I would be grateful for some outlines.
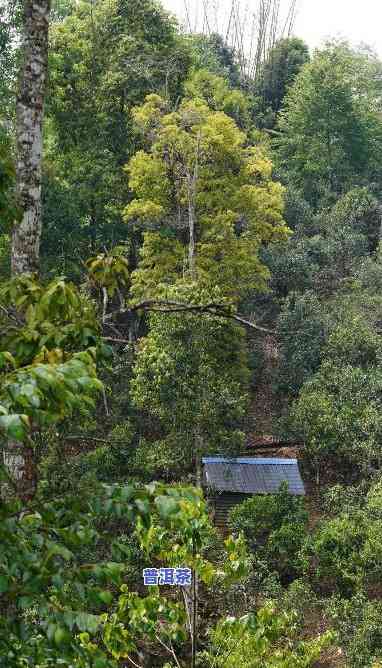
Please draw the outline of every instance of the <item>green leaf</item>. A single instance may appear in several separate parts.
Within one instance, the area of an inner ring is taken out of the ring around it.
[[[61,627],[57,627],[54,633],[54,642],[58,645],[60,645],[66,642],[70,639],[70,635],[65,628]]]
[[[0,416],[0,429],[4,430],[7,436],[18,441],[24,441],[26,434],[26,430],[25,421],[23,420],[21,415],[15,414],[7,415]],[[28,420],[27,416],[22,416],[25,418]]]
[[[104,603],[107,605],[109,605],[111,604],[113,600],[113,596],[111,592],[106,590],[98,593],[99,599]]]
[[[155,505],[157,506],[160,516],[165,519],[170,515],[176,513],[178,509],[178,505],[176,501],[172,498],[165,496],[158,496],[155,500]]]
[[[77,626],[80,631],[87,631],[92,634],[94,634],[97,632],[100,622],[100,617],[90,614],[84,612],[80,612],[76,617],[76,622]]]

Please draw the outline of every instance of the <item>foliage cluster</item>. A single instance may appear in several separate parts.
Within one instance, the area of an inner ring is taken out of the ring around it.
[[[304,506],[304,500],[289,493],[287,484],[282,484],[277,495],[255,496],[235,507],[230,513],[229,523],[234,532],[242,532],[250,548],[256,555],[254,568],[256,569],[256,559],[260,562],[265,562],[269,571],[277,573],[281,580],[285,582],[295,578],[302,570],[302,564],[300,552],[306,536],[306,529],[308,514]]]

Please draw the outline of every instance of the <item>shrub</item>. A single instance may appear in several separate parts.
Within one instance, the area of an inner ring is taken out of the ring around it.
[[[203,652],[199,657],[199,666],[205,668],[272,668],[308,668],[318,659],[323,649],[331,644],[333,636],[330,632],[307,641],[299,641],[297,635],[297,613],[279,613],[271,602],[255,613],[247,615],[239,619],[231,617],[219,622],[217,626],[211,633],[211,643],[209,651]]]
[[[292,495],[288,492],[288,485],[283,482],[277,495],[254,496],[234,508],[229,514],[229,524],[233,531],[243,533],[249,546],[256,554],[257,559],[261,561],[265,560],[269,568],[276,571],[282,579],[289,579],[301,571],[302,564],[299,557],[299,553],[305,537],[305,529],[308,517],[304,504],[303,498]]]
[[[291,412],[291,420],[295,434],[304,441],[306,461],[318,481],[328,472],[349,482],[358,477],[361,471],[367,476],[374,469],[379,467],[382,455],[381,448],[382,423],[381,418],[381,399],[382,373],[379,367],[369,369],[342,363],[337,364],[330,360],[325,360],[319,372],[305,384]]]
[[[347,601],[337,599],[333,599],[328,607],[328,611],[339,636],[339,643],[342,647],[346,656],[346,665],[350,668],[377,668],[382,660],[382,601],[368,601],[364,595],[360,594]]]
[[[338,593],[344,597],[351,597],[358,591],[379,586],[382,575],[382,483],[379,479],[365,495],[365,485],[346,489],[336,485],[326,494],[325,507],[333,514],[337,505],[337,516],[323,520],[306,542],[301,554],[306,572],[310,575],[312,584],[321,591]]]
[[[362,575],[362,562],[361,551],[365,540],[366,530],[361,514],[352,517],[345,513],[340,516],[323,522],[306,543],[303,549],[303,558],[313,583],[323,591],[336,591],[345,596],[353,595],[361,581]]]

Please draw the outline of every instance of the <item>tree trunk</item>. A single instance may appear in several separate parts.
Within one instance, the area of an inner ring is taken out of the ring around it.
[[[192,280],[195,280],[195,217],[194,194],[194,188],[193,179],[190,179],[189,186],[188,207],[189,229],[189,250],[188,248],[189,269]]]
[[[190,275],[192,280],[196,279],[195,249],[196,247],[196,199],[199,168],[201,133],[198,133],[197,142],[195,152],[195,160],[192,172],[190,170],[187,175],[188,205],[189,240],[189,250],[188,254]]]
[[[43,113],[48,64],[48,39],[50,0],[24,0],[23,29],[22,41],[23,55],[16,109],[16,132],[17,148],[16,181],[18,202],[22,215],[21,221],[15,223],[12,238],[11,266],[13,276],[25,273],[37,272],[39,267],[39,251],[41,231],[41,178]],[[33,497],[37,486],[37,473],[33,443],[26,444],[22,447],[17,443],[8,442],[4,448],[3,457],[10,474],[15,481],[18,495],[26,502]]]
[[[39,251],[41,231],[41,177],[43,113],[48,64],[48,37],[50,0],[24,0],[23,43],[23,59],[20,76],[20,85],[16,109],[16,129],[17,151],[16,177],[18,202],[22,212],[22,220],[14,226],[12,242],[12,254],[11,258],[13,275],[38,271],[39,265]]]

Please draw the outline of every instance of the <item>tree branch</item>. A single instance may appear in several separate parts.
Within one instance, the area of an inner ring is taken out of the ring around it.
[[[143,668],[142,666],[138,664],[129,656],[126,657],[129,662],[136,668]]]
[[[157,640],[166,650],[168,652],[172,655],[175,661],[178,668],[181,668],[180,664],[176,655],[173,647],[170,639],[170,643],[171,647],[169,647],[163,642],[159,636],[160,635],[157,635],[155,636]]]
[[[254,329],[263,333],[270,334],[275,334],[276,332],[267,328],[262,327],[239,316],[235,314],[231,314],[233,315],[227,315],[227,317],[230,317],[240,323],[249,328]]]
[[[129,344],[131,343],[128,339],[124,339],[111,337],[103,337],[102,336],[103,340],[112,342],[117,343],[125,344]]]
[[[88,435],[83,435],[79,434],[77,435],[69,435],[63,436],[63,440],[66,441],[71,441],[71,440],[75,441],[80,440],[87,441],[91,441],[105,443],[109,444],[111,440],[108,440]]]
[[[123,336],[123,334],[113,325],[114,324],[109,322],[105,322],[104,321],[103,326],[107,327],[115,333],[119,338]],[[124,306],[120,308],[124,309]]]
[[[115,315],[132,313],[141,310],[154,312],[171,313],[187,312],[192,313],[208,313],[217,317],[222,317],[232,319],[246,327],[252,329],[268,334],[274,334],[274,331],[260,326],[234,313],[228,311],[229,305],[213,302],[205,304],[186,304],[170,300],[162,300],[150,299],[125,309],[120,309],[105,316],[105,321],[112,319]],[[124,342],[122,339],[118,342]],[[112,340],[110,337],[108,340]]]

